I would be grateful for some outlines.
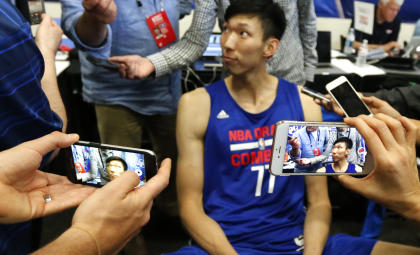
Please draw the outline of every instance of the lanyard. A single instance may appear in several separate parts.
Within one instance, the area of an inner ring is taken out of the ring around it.
[[[318,146],[318,143],[320,139],[320,131],[319,129],[315,132],[317,133],[317,137],[315,140],[315,138],[312,134],[312,132],[307,132],[308,137],[310,142],[310,145],[312,149],[315,148],[319,147]],[[315,145],[313,145],[312,140],[315,142]]]
[[[138,7],[140,7],[140,9],[143,15],[147,18],[150,16],[152,15],[147,16],[145,12],[144,13],[143,5],[141,1],[142,0],[136,0]],[[160,8],[162,12],[164,8],[163,4],[163,0],[160,0]]]

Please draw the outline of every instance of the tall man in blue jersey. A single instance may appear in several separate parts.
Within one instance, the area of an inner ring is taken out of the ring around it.
[[[331,206],[328,196],[326,178],[321,176],[303,177],[275,177],[268,172],[275,123],[280,120],[310,120],[315,121],[320,119],[320,111],[311,101],[301,96],[296,85],[267,73],[265,62],[276,52],[285,26],[284,14],[280,7],[269,0],[235,0],[227,10],[221,41],[225,65],[232,75],[204,88],[200,88],[183,95],[180,101],[177,123],[177,138],[179,153],[177,173],[177,186],[181,219],[194,240],[194,245],[182,248],[174,254],[301,254],[303,250],[307,254],[363,254],[369,254],[373,248],[373,254],[386,254],[397,246],[392,244],[342,235],[328,238],[331,216]],[[305,185],[307,190],[307,206],[305,211],[303,200]],[[408,254],[404,251],[393,251],[393,254]],[[303,248],[303,234],[305,238],[305,249]],[[399,249],[411,249],[400,245]]]

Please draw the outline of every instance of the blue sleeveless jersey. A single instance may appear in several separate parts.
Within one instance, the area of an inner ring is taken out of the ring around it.
[[[345,173],[357,173],[355,169],[355,165],[351,163],[349,163],[347,170],[346,169]],[[326,173],[335,173],[334,169],[333,169],[331,164],[328,164],[326,167]]]
[[[219,223],[230,241],[237,251],[248,246],[254,249],[270,251],[282,243],[289,242],[299,235],[303,234],[303,224],[305,216],[303,201],[304,191],[304,180],[302,176],[284,177],[276,177],[270,174],[268,169],[271,153],[275,123],[281,120],[304,120],[300,99],[296,85],[279,78],[279,83],[276,97],[274,103],[266,110],[257,114],[252,114],[245,111],[234,101],[227,89],[225,82],[221,80],[206,87],[211,99],[211,112],[205,138],[203,203],[206,214]]]

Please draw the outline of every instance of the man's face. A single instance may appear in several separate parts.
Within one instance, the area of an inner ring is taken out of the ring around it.
[[[113,160],[109,162],[108,162],[106,166],[106,170],[111,181],[118,177],[122,175],[124,171],[124,166],[122,162],[118,160]]]
[[[307,126],[306,129],[307,132],[312,132],[317,130],[318,128],[318,126]]]
[[[338,162],[342,160],[345,160],[350,152],[350,151],[347,147],[345,142],[339,142],[334,145],[331,152],[332,154],[332,158],[334,162]]]
[[[385,21],[388,22],[393,22],[399,11],[401,6],[400,6],[397,4],[392,0],[390,0],[386,5],[380,4],[379,7],[379,11],[381,11],[382,16]]]
[[[232,74],[237,75],[241,75],[265,65],[264,51],[266,44],[263,39],[263,30],[262,25],[258,17],[252,17],[248,15],[236,15],[229,19],[223,26],[223,32],[220,39],[225,65]]]

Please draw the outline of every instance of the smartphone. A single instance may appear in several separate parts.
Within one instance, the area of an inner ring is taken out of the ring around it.
[[[133,171],[139,176],[139,186],[144,185],[150,178],[156,174],[157,168],[156,156],[154,152],[149,150],[140,149],[111,145],[82,141],[77,142],[66,149],[66,157],[68,161],[66,169],[67,176],[72,183],[84,184],[101,187],[120,176],[125,171]]]
[[[16,0],[16,6],[20,11],[22,14],[30,23],[32,25],[40,24],[42,20],[41,15],[46,12],[45,11],[45,7],[44,0]]]
[[[372,115],[372,114],[367,105],[363,102],[361,98],[349,81],[343,76],[341,76],[326,85],[326,89],[328,92],[334,99],[340,107],[344,112],[347,117],[355,117],[362,114],[368,115]]]
[[[114,71],[118,71],[119,69],[119,65],[111,62],[109,60],[105,59],[97,58],[91,55],[87,55],[87,60],[93,64],[97,66],[100,66],[104,68],[114,70]]]
[[[373,168],[373,163],[364,140],[356,128],[348,126],[344,123],[332,122],[310,122],[288,121],[282,121],[276,124],[270,164],[269,169],[271,174],[279,176],[298,175],[336,175],[340,174],[361,175],[367,175]]]
[[[319,100],[324,100],[328,102],[330,102],[331,101],[322,94],[321,93],[306,87],[302,87],[301,90],[301,92],[314,98],[321,99]]]

